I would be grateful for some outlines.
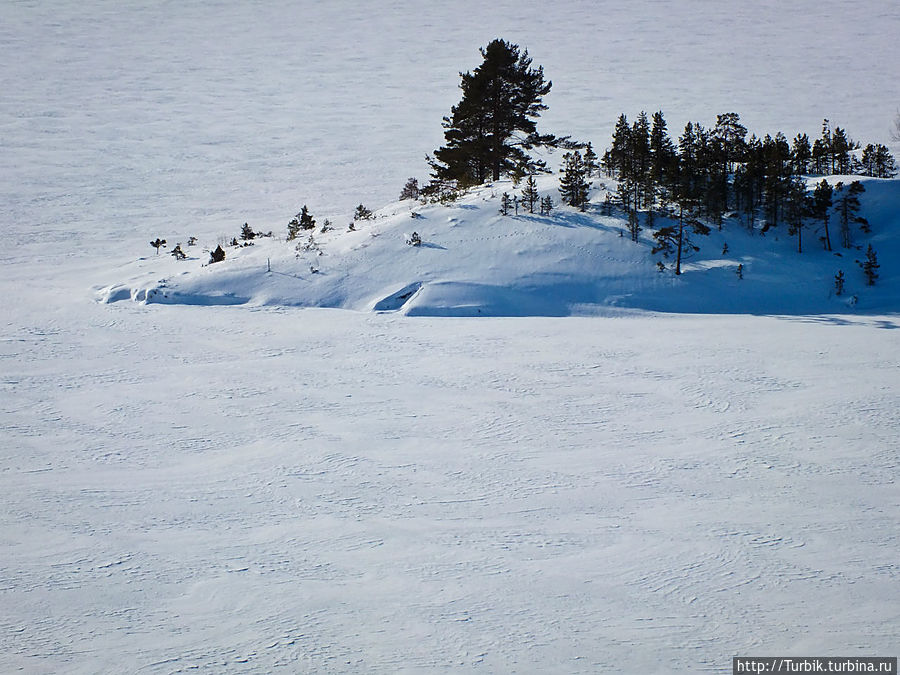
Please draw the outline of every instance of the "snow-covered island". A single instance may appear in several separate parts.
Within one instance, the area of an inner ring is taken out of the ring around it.
[[[214,0],[166,2],[6,2],[0,11],[0,291],[0,672],[53,673],[684,673],[729,671],[734,655],[896,656],[900,637],[898,434],[900,427],[900,180],[844,173],[842,161],[900,149],[891,136],[900,96],[894,53],[900,17],[889,2],[592,2],[314,3]],[[541,128],[559,135],[523,151],[553,171],[512,176],[487,156],[471,162],[454,143],[473,139],[458,86],[498,35],[522,46],[546,71]],[[663,108],[674,148],[698,122],[725,151],[703,176],[708,189],[730,180],[724,200],[658,155],[653,169],[623,159],[621,114],[632,130]],[[445,184],[431,196],[396,199],[412,174],[424,188],[433,170]],[[862,143],[851,150],[814,145],[840,129]],[[736,124],[746,125],[748,155],[732,155]],[[466,182],[452,200],[440,192]]]

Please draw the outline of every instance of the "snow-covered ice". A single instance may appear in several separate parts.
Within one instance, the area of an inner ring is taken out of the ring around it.
[[[777,296],[747,270],[759,307],[733,303],[736,280],[707,314],[658,313],[644,301],[603,302],[597,316],[548,317],[545,292],[527,296],[532,316],[481,318],[406,316],[493,297],[501,314],[522,303],[516,259],[498,243],[475,247],[466,214],[406,223],[394,199],[408,176],[426,177],[422,157],[441,143],[440,119],[458,98],[458,72],[478,65],[477,48],[498,35],[525,46],[554,82],[545,127],[604,145],[618,114],[665,109],[673,134],[690,118],[713,123],[716,113],[735,110],[754,132],[816,133],[824,116],[863,142],[885,142],[900,96],[894,58],[900,13],[881,0],[796,2],[478,3],[137,2],[13,1],[0,7],[0,292],[0,672],[61,672],[722,672],[736,654],[897,655],[900,619],[897,432],[900,427],[900,321],[896,313],[896,189],[869,187],[864,200],[884,252],[883,283],[846,308],[815,284]],[[244,223],[280,233],[302,204],[342,228],[359,202],[396,212],[325,243],[321,278],[304,287],[305,301],[286,303],[294,285],[263,286],[266,242],[231,256],[221,271],[155,254],[147,241],[196,235],[208,246]],[[525,246],[541,223],[516,223],[525,257],[577,277],[587,269],[567,251],[590,233],[578,227],[548,235],[547,247]],[[130,302],[132,291],[180,288],[203,305]],[[471,271],[442,260],[454,249],[480,252],[497,268]],[[378,256],[393,247],[430,264],[385,271]],[[350,260],[363,281],[335,283],[335,260]],[[411,251],[401,239],[413,226],[437,247]],[[745,238],[734,255],[760,255],[772,239]],[[683,284],[721,272],[711,253]],[[648,269],[651,292],[666,282],[632,252],[621,263]],[[821,257],[802,263],[822,275],[831,269]],[[488,278],[500,295],[472,288]]]

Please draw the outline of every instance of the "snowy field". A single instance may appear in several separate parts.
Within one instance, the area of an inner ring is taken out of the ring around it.
[[[664,109],[673,132],[691,118],[712,124],[716,113],[735,110],[754,132],[817,133],[824,116],[861,141],[885,143],[900,97],[895,60],[900,11],[882,0],[797,2],[475,3],[150,2],[8,2],[0,8],[0,292],[0,673],[473,672],[727,672],[734,654],[898,655],[900,644],[900,542],[897,433],[900,428],[900,318],[882,302],[878,313],[663,314],[613,310],[596,317],[463,319],[271,306],[213,307],[96,303],[96,288],[121,280],[154,237],[189,232],[207,239],[236,232],[243,222],[280,232],[302,204],[343,225],[360,201],[375,209],[395,199],[407,176],[427,177],[422,157],[441,143],[440,119],[458,99],[458,72],[478,66],[478,47],[499,36],[525,45],[554,82],[544,127],[606,145],[617,114]]]

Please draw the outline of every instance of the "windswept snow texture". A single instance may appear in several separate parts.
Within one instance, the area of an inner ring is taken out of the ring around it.
[[[560,254],[597,231],[574,227],[545,246],[532,237],[541,223],[519,222],[522,256],[494,241],[479,249],[498,255],[498,269],[425,276],[469,236],[466,215],[400,222],[400,211],[346,234],[354,206],[388,206],[410,175],[426,176],[422,157],[441,143],[440,119],[458,99],[458,72],[478,66],[477,48],[498,35],[525,46],[554,82],[544,127],[605,146],[617,114],[664,108],[674,134],[688,121],[734,110],[753,131],[816,134],[824,116],[865,142],[884,142],[900,96],[895,55],[900,19],[892,2],[593,2],[315,3],[287,1],[81,2],[8,0],[0,9],[0,475],[0,671],[37,673],[502,672],[723,672],[736,654],[896,654],[900,638],[898,432],[900,321],[893,312],[897,265],[852,313],[821,291],[788,290],[786,316],[638,313],[626,287],[617,303],[603,284],[604,316],[466,318],[409,314],[508,314],[530,302],[531,314],[588,313],[509,281],[526,262],[547,265],[544,288],[560,287],[548,270],[566,263],[568,285],[582,258]],[[206,248],[237,233],[243,223],[280,234],[302,205],[337,225],[316,275],[306,254],[265,267],[276,242],[266,239],[210,268],[201,249],[179,264],[166,254],[178,237],[198,236]],[[892,223],[896,192],[888,188],[864,198],[869,219]],[[337,259],[371,262],[360,283],[334,283]],[[389,248],[421,264],[386,273],[372,252]],[[300,275],[320,309],[290,307]],[[416,228],[424,245],[413,251],[402,239]],[[171,242],[157,257],[147,243],[159,236]],[[893,234],[883,228],[872,239],[888,249]],[[650,273],[648,298],[667,283]],[[575,301],[596,298],[566,286]],[[620,264],[653,265],[629,254]]]

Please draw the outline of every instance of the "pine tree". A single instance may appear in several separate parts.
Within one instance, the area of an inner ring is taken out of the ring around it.
[[[167,240],[158,238],[155,240],[150,242],[150,245],[156,248],[156,252],[158,256],[160,247],[165,247]]]
[[[463,93],[461,101],[451,109],[451,116],[444,119],[446,145],[435,151],[431,164],[435,178],[452,180],[463,186],[497,180],[503,175],[513,172],[531,159],[525,152],[538,144],[560,141],[552,136],[541,136],[537,131],[535,120],[546,107],[541,100],[550,91],[552,83],[544,80],[543,67],[534,69],[527,50],[520,53],[519,46],[496,38],[480,51],[484,62],[473,71],[461,74],[460,87]]]
[[[306,205],[304,205],[301,210],[300,214],[298,214],[299,221],[299,225],[301,229],[306,230],[314,229],[316,225],[316,222],[309,213]]]
[[[877,261],[877,255],[871,244],[869,244],[867,249],[866,260],[862,265],[866,280],[868,286],[873,286],[878,278],[878,274],[877,271],[880,266]]]
[[[640,226],[639,219],[637,211],[632,209],[628,211],[628,230],[632,241],[637,242],[639,238],[639,234],[642,229]]]
[[[891,178],[895,176],[897,172],[897,167],[895,159],[890,153],[887,147],[881,144],[868,144],[862,153],[861,162],[863,175],[880,178]]]
[[[501,197],[501,204],[500,213],[505,216],[509,215],[509,211],[512,203],[512,201],[508,192],[504,192]]]
[[[541,199],[540,209],[541,207],[541,215],[545,215],[550,216],[551,212],[555,205],[554,204],[551,196],[548,195]]]
[[[402,190],[399,197],[401,201],[409,199],[416,200],[419,198],[419,189],[418,180],[411,176],[407,181]]]
[[[522,191],[522,200],[523,204],[527,205],[530,214],[534,214],[534,207],[540,198],[537,188],[535,179],[533,175],[529,175]]]
[[[843,183],[837,183],[834,190],[837,194],[836,205],[840,225],[841,243],[844,248],[852,248],[850,223],[857,223],[868,227],[868,222],[858,215],[861,205],[858,196],[866,190],[859,181],[853,181],[845,190]]]
[[[563,201],[572,206],[584,211],[587,203],[590,184],[586,177],[586,171],[582,156],[579,150],[563,155],[564,165],[564,173],[560,180],[560,191]]]
[[[354,215],[354,221],[363,220],[369,220],[373,218],[373,214],[371,210],[366,207],[362,204],[359,204],[356,208]]]
[[[622,179],[627,174],[631,163],[631,128],[624,113],[619,116],[613,135],[611,146],[604,155],[603,163],[605,172],[610,176]]]
[[[791,155],[794,174],[803,175],[807,174],[812,155],[811,147],[808,135],[804,133],[796,136],[793,141]]]
[[[598,157],[592,147],[592,143],[588,142],[585,148],[583,160],[584,160],[584,165],[587,178],[590,179],[594,173],[598,171]]]
[[[806,187],[804,181],[798,177],[794,177],[789,181],[785,198],[785,213],[789,228],[789,233],[791,236],[796,235],[798,239],[798,253],[802,253],[802,232],[804,225],[803,218],[806,213],[807,197]]]
[[[256,234],[249,225],[246,221],[242,227],[240,236],[242,240],[251,240],[255,238]]]
[[[834,281],[835,295],[840,296],[843,294],[845,279],[844,274],[842,270],[838,270],[834,277]]]
[[[814,217],[822,220],[824,232],[822,239],[825,250],[832,251],[829,230],[828,226],[829,222],[829,211],[832,205],[833,188],[824,178],[816,187],[809,203],[811,215]]]
[[[658,111],[652,115],[652,124],[649,143],[650,159],[650,178],[658,189],[665,190],[671,187],[676,177],[678,159],[674,144],[667,132],[667,125],[662,111]]]
[[[210,254],[209,264],[217,263],[225,260],[226,254],[224,250],[219,244],[216,249]]]

